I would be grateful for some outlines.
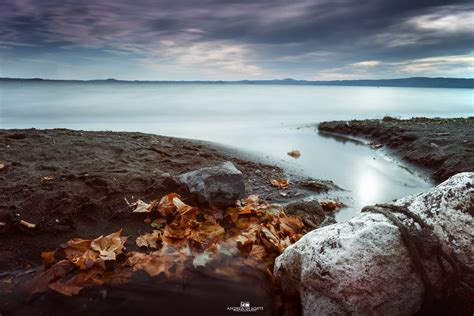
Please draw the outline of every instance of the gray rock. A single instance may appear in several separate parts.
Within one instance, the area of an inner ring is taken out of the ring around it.
[[[313,228],[319,227],[321,223],[325,220],[325,214],[321,206],[318,201],[306,201],[302,200],[300,201],[296,201],[289,204],[285,206],[285,210],[288,215],[294,215],[301,216],[304,222],[309,226]]]
[[[369,315],[410,315],[416,313],[421,307],[425,290],[423,283],[413,267],[413,262],[401,238],[399,229],[382,214],[370,213],[363,213],[349,221],[328,226],[312,231],[287,249],[276,259],[274,273],[288,295],[300,293],[304,315],[337,315],[342,314]],[[474,203],[474,172],[464,172],[456,175],[427,192],[397,200],[394,204],[405,206],[413,213],[418,215],[428,226],[432,234],[445,252],[452,254],[456,260],[472,271],[474,267],[474,221],[472,211]],[[429,278],[437,291],[441,288],[442,274],[434,256],[422,259]],[[416,230],[420,228],[412,220],[395,212],[399,219]]]
[[[199,199],[203,202],[208,202],[211,206],[222,207],[226,207],[234,205],[237,200],[243,198],[245,194],[245,186],[242,173],[229,160],[219,165],[200,169],[183,174],[178,177],[179,181],[192,193],[196,193]]]

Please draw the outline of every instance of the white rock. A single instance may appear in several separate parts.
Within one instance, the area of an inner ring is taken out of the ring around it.
[[[382,214],[363,213],[347,222],[336,224],[312,231],[295,244],[289,247],[276,259],[274,272],[287,293],[298,291],[301,297],[304,315],[359,314],[394,315],[407,315],[415,313],[421,307],[424,291],[423,283],[413,268],[412,261],[401,239],[399,229]],[[454,254],[459,261],[473,269],[473,261],[474,225],[472,212],[474,203],[474,173],[465,172],[454,176],[430,191],[414,196],[398,200],[395,204],[407,206],[410,211],[419,215],[433,230],[444,250]],[[434,258],[423,262],[434,286],[440,285],[439,269]],[[403,215],[398,216],[406,223],[413,223]]]

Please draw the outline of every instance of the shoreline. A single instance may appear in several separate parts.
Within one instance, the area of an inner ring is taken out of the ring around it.
[[[422,173],[427,173],[435,183],[440,183],[456,173],[474,170],[474,117],[460,118],[421,118],[401,119],[386,116],[382,119],[374,119],[343,121],[328,121],[319,123],[317,127],[319,132],[329,135],[361,137],[370,141],[369,145],[375,150],[387,147],[390,153],[421,169]]]

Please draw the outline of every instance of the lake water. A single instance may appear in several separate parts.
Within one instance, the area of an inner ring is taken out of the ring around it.
[[[362,118],[380,118],[386,115],[405,117],[418,116],[438,116],[443,117],[470,116],[474,114],[474,91],[467,89],[394,88],[305,86],[204,84],[151,84],[33,83],[1,83],[0,84],[0,128],[65,128],[91,130],[138,131],[172,136],[207,140],[229,145],[313,177],[331,180],[348,191],[352,205],[337,216],[341,221],[357,213],[361,206],[387,201],[425,190],[433,184],[406,164],[389,157],[383,150],[375,151],[363,145],[320,135],[311,127],[304,126],[326,120]],[[300,149],[303,155],[297,160],[285,154],[292,149]]]

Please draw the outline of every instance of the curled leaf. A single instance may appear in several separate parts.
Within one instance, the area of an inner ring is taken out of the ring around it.
[[[116,232],[106,236],[101,236],[93,240],[90,245],[91,248],[99,253],[100,258],[105,261],[110,260],[115,260],[117,255],[121,253],[123,248],[124,248],[124,244],[127,238],[125,237],[120,237],[122,230]]]
[[[150,207],[151,205],[141,200],[139,200],[135,202],[136,208],[132,211],[135,213],[149,213],[150,211]]]

